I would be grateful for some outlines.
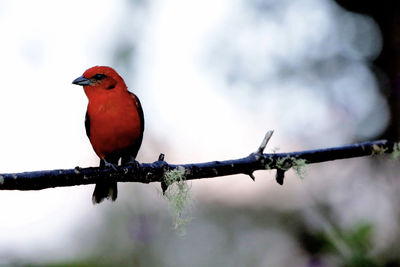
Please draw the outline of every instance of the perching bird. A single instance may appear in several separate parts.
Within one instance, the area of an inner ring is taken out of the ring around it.
[[[115,168],[119,160],[124,164],[134,161],[142,142],[144,129],[144,116],[140,101],[136,95],[128,91],[127,87],[124,81],[113,68],[103,66],[96,66],[87,70],[79,77],[71,83],[83,86],[85,93],[89,99],[85,120],[86,133],[96,154],[100,157],[100,167],[108,166]],[[117,182],[102,182],[96,184],[92,199],[94,204],[99,203],[106,198],[110,198],[114,201],[117,197]]]

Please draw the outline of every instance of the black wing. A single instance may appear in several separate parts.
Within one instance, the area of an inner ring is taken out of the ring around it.
[[[143,138],[143,134],[145,126],[143,109],[142,108],[139,98],[134,94],[130,92],[129,92],[136,107],[139,114],[141,127],[141,133],[136,143],[131,147],[129,149],[126,154],[122,156],[122,162],[120,163],[125,164],[129,162],[131,157],[136,158],[138,152],[140,148]]]
[[[90,139],[90,118],[88,114],[88,112],[86,112],[85,119],[85,125],[86,133],[89,139]]]
[[[140,120],[141,124],[141,132],[143,136],[143,134],[145,125],[144,120],[144,115],[140,100],[139,99],[136,95],[130,92],[129,92],[133,99],[139,113]]]

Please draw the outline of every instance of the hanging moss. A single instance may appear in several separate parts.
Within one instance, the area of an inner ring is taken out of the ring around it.
[[[179,234],[184,235],[186,231],[186,226],[192,219],[190,215],[190,209],[192,205],[192,197],[190,191],[190,187],[187,183],[185,179],[185,169],[182,167],[176,169],[168,171],[164,174],[164,180],[168,187],[164,195],[168,202],[169,208],[172,214],[174,221],[174,228]]]

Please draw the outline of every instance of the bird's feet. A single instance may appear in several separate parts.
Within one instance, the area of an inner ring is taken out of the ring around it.
[[[114,164],[109,162],[105,160],[104,161],[104,167],[109,168],[111,168],[115,171],[119,170],[118,169],[118,164]]]
[[[123,157],[122,160],[122,165],[128,164],[129,165],[134,165],[138,164],[138,163],[135,158],[136,157],[130,156],[126,157]]]
[[[126,156],[128,157],[123,157],[121,161],[121,165],[124,166],[124,165],[128,165],[132,166],[134,170],[135,170],[139,169],[140,165],[140,163],[134,158],[136,157],[130,156]]]

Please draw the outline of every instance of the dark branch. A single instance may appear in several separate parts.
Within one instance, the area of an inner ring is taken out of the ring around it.
[[[277,181],[281,184],[283,183],[284,172],[291,167],[296,165],[297,160],[302,159],[308,164],[357,157],[368,156],[376,154],[389,153],[393,152],[396,143],[383,140],[367,142],[345,146],[314,150],[286,153],[281,153],[263,154],[262,152],[265,146],[246,157],[238,159],[232,160],[176,165],[178,164],[169,164],[164,161],[164,155],[160,155],[159,160],[152,163],[138,163],[119,167],[117,171],[110,168],[101,169],[97,167],[68,169],[5,174],[0,174],[0,190],[39,190],[48,188],[92,184],[107,179],[111,179],[118,182],[137,182],[146,183],[163,181],[164,172],[171,170],[184,167],[185,171],[185,178],[188,180],[217,177],[236,174],[245,174],[253,177],[254,170],[278,169]]]

